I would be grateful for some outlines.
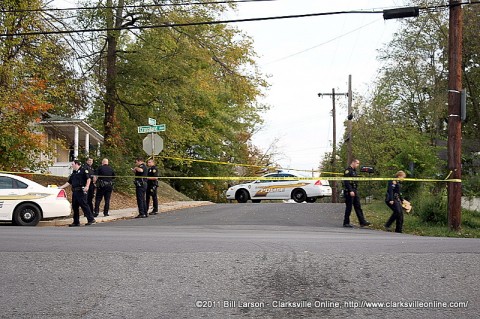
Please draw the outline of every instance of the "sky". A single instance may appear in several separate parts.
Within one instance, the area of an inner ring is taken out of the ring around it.
[[[281,167],[300,170],[317,170],[325,154],[332,151],[333,133],[332,100],[330,96],[319,97],[317,93],[331,93],[333,88],[338,93],[346,93],[348,89],[348,76],[352,76],[353,100],[357,96],[368,96],[381,64],[377,60],[377,51],[388,43],[400,24],[400,20],[383,20],[383,14],[364,13],[366,14],[346,14],[289,19],[237,23],[233,24],[253,39],[260,72],[268,76],[270,86],[261,102],[270,106],[269,111],[263,114],[264,123],[253,138],[253,144],[264,151],[273,150],[277,155],[273,158]],[[227,13],[224,19],[241,19],[355,10],[375,11],[406,6],[403,0],[337,0],[333,1],[311,0],[275,0],[239,3],[236,11]],[[347,96],[337,96],[336,101],[336,136],[337,144],[342,140],[344,132],[344,121],[347,116]],[[75,0],[55,0],[56,7],[75,7]]]
[[[347,14],[266,21],[236,23],[235,25],[253,38],[255,50],[259,56],[257,60],[261,72],[269,76],[268,80],[271,85],[262,101],[270,106],[270,110],[263,114],[264,124],[258,133],[254,134],[253,143],[264,151],[274,146],[275,152],[279,154],[275,158],[281,167],[302,170],[317,170],[325,152],[331,152],[333,139],[332,98],[328,96],[319,97],[317,93],[331,93],[333,88],[338,93],[348,93],[348,76],[352,76],[353,100],[356,95],[368,96],[381,65],[377,60],[377,51],[390,41],[400,24],[398,20],[383,20],[383,14]],[[358,10],[387,9],[405,6],[403,0],[338,0],[332,1],[310,0],[278,0],[263,2],[238,4],[238,12],[229,14],[229,18],[247,18]],[[336,119],[337,143],[342,140],[344,131],[344,121],[347,116],[348,97],[338,96],[336,100]]]

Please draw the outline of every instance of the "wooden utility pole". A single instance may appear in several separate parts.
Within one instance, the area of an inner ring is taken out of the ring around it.
[[[338,95],[343,95],[347,97],[348,93],[336,93],[334,88],[332,88],[332,93],[318,93],[318,96],[321,97],[325,95],[333,97],[332,98],[332,102],[333,106],[332,110],[333,124],[333,138],[332,142],[333,146],[332,151],[332,158],[331,163],[334,170],[336,166],[336,114],[335,97]],[[338,201],[338,196],[337,183],[336,181],[332,181],[332,203],[337,203]]]
[[[462,74],[462,46],[463,24],[463,14],[460,0],[449,0],[450,7],[449,18],[449,54],[448,59],[449,63],[448,90],[448,141],[447,145],[448,153],[448,169],[452,172],[450,176],[453,179],[461,179],[461,116],[460,118],[461,108]],[[448,225],[451,230],[459,230],[461,223],[461,182],[450,182],[447,187],[448,193]]]
[[[349,75],[348,82],[348,103],[347,130],[347,165],[348,165],[352,162],[353,158],[352,151],[352,121],[353,117],[352,102],[352,75]]]

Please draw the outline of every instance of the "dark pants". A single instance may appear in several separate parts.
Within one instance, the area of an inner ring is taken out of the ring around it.
[[[108,216],[110,203],[111,195],[113,190],[112,186],[106,186],[104,187],[98,187],[96,192],[95,201],[95,205],[94,214],[98,216],[100,207],[100,202],[101,204],[102,199],[104,199],[104,203],[103,214]]]
[[[356,190],[354,190],[355,195],[354,197],[350,196],[350,192],[344,191],[344,195],[346,207],[345,210],[344,220],[343,224],[346,225],[346,224],[350,224],[350,217],[352,209],[352,207],[354,208],[360,225],[364,225],[366,222],[361,206],[360,201],[360,199]]]
[[[153,185],[149,185],[147,186],[146,197],[146,203],[147,211],[150,205],[150,198],[152,198],[152,212],[158,212],[158,201],[157,190],[157,186]]]
[[[80,206],[86,218],[87,218],[88,222],[90,222],[94,221],[94,218],[87,203],[86,197],[87,197],[83,190],[75,190],[72,194],[72,202],[73,216],[73,220],[74,224],[80,224],[79,215],[79,208]]]
[[[88,190],[87,197],[87,203],[89,207],[91,212],[93,213],[94,211],[93,201],[95,192],[95,185],[91,182]]]
[[[142,186],[136,186],[136,194],[137,204],[139,212],[140,215],[144,215],[147,216],[147,210],[146,197],[146,193],[147,185],[145,184]]]
[[[394,222],[396,222],[395,232],[400,233],[402,233],[403,227],[404,214],[402,209],[401,202],[398,200],[394,200],[394,204],[390,204],[387,200],[386,202],[387,206],[392,210],[392,214],[385,225],[385,227],[389,228],[393,223]]]

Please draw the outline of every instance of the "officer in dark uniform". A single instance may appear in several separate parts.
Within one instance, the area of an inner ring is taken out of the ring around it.
[[[74,160],[72,164],[73,171],[68,180],[65,184],[58,188],[62,189],[72,185],[72,198],[73,220],[73,224],[68,225],[71,227],[80,226],[79,213],[79,207],[81,207],[84,214],[87,219],[86,226],[91,225],[96,222],[87,203],[86,199],[89,187],[90,187],[91,179],[90,171],[81,165],[81,164],[78,160]]]
[[[94,178],[97,188],[95,199],[95,203],[94,216],[98,216],[99,212],[100,204],[104,197],[104,206],[103,213],[104,217],[109,216],[109,208],[111,196],[113,189],[113,181],[115,177],[115,173],[113,169],[109,165],[108,159],[104,158],[102,161],[102,166],[99,167],[96,172],[96,176]]]
[[[135,172],[135,177],[134,182],[136,190],[136,194],[137,204],[139,212],[139,215],[134,218],[144,218],[148,217],[147,211],[146,196],[147,185],[146,178],[140,178],[147,176],[148,171],[147,167],[144,162],[144,158],[138,157],[136,160],[136,166],[131,170]]]
[[[343,225],[345,227],[352,228],[353,226],[350,222],[350,216],[352,209],[352,205],[353,207],[361,227],[371,225],[371,223],[365,219],[361,206],[360,199],[358,195],[357,186],[357,182],[350,180],[343,180],[344,188],[344,196],[346,205],[344,218]],[[356,168],[359,166],[360,162],[358,159],[353,159],[349,167],[347,167],[344,173],[344,177],[357,177],[357,173]]]
[[[403,171],[399,171],[395,174],[395,178],[400,179],[397,181],[390,180],[388,183],[386,195],[385,202],[390,209],[392,210],[392,214],[384,226],[388,230],[389,230],[394,221],[396,223],[395,232],[402,233],[403,227],[404,216],[403,212],[402,203],[404,200],[402,196],[401,189],[401,183],[400,181],[406,177],[406,173]]]
[[[95,171],[93,167],[93,158],[89,157],[86,161],[85,165],[85,169],[89,171],[91,176],[91,181],[90,186],[88,190],[87,197],[87,203],[89,207],[91,212],[93,213],[94,211],[93,201],[95,193],[95,185],[93,182],[93,175]]]
[[[158,198],[157,194],[158,182],[158,170],[153,159],[149,159],[147,162],[148,169],[147,176],[149,177],[147,180],[146,204],[147,210],[148,210],[150,203],[150,198],[152,198],[152,210],[149,215],[156,215],[158,212]]]

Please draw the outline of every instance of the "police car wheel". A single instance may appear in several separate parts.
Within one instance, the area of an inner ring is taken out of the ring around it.
[[[291,196],[294,201],[298,203],[300,203],[306,201],[307,197],[305,191],[302,189],[294,189],[292,192]]]
[[[21,226],[36,226],[39,222],[41,218],[41,213],[40,209],[36,206],[32,204],[20,204],[15,210],[13,214],[13,224]]]
[[[248,201],[249,197],[249,195],[247,191],[243,189],[241,189],[237,191],[235,197],[238,203],[246,203]]]

